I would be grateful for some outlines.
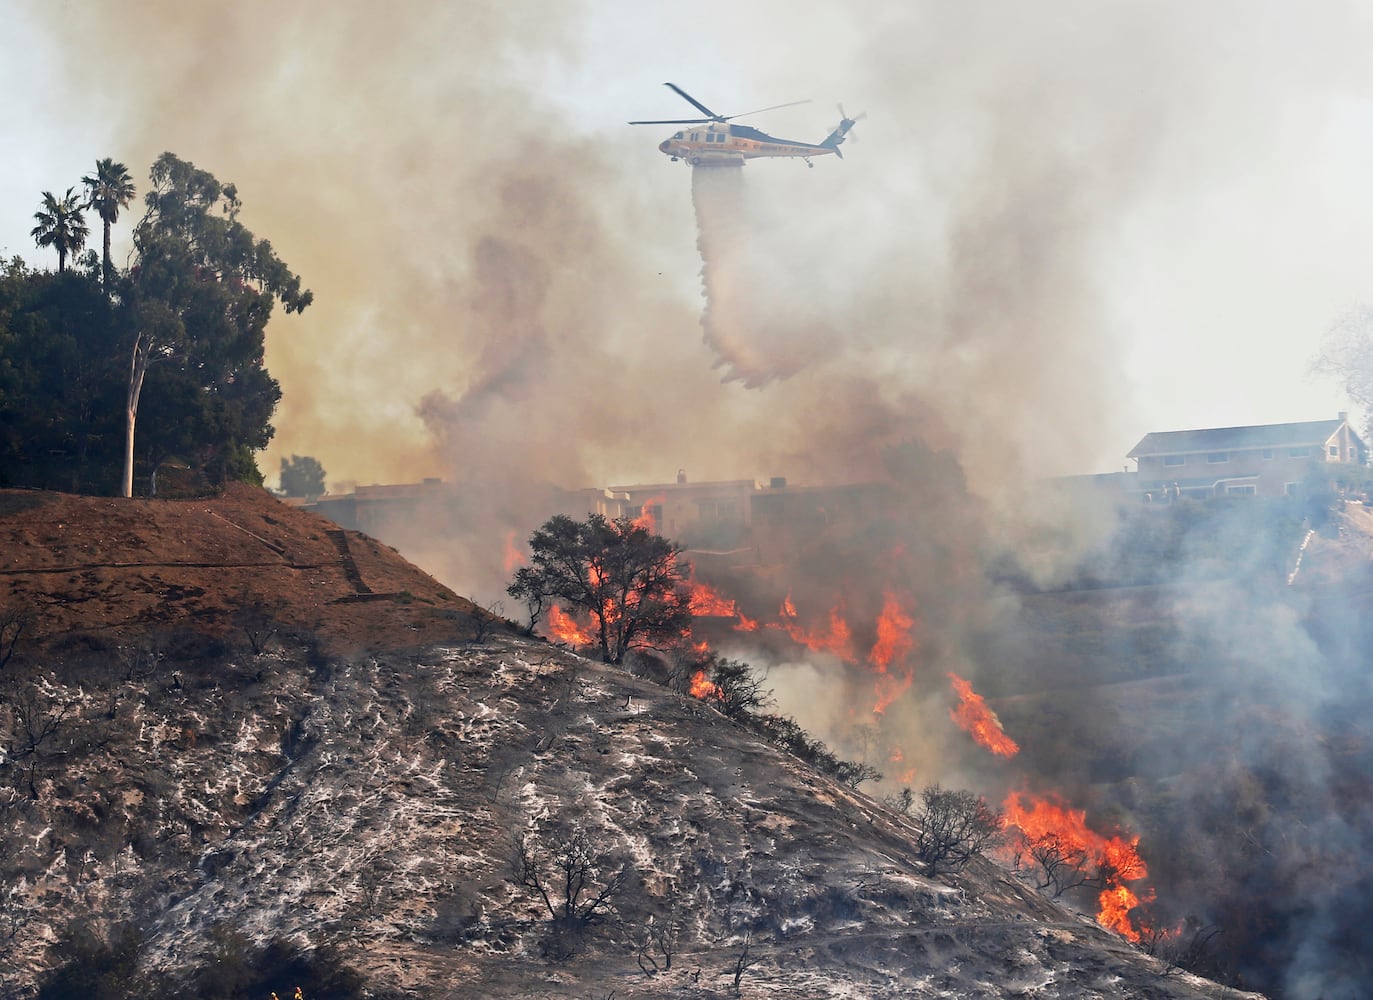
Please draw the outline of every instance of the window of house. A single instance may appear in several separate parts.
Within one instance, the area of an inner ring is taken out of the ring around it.
[[[1266,461],[1274,459],[1274,449],[1263,449],[1261,453],[1261,459]]]
[[[1164,466],[1170,467],[1185,466],[1186,457],[1182,455],[1165,455],[1163,461]]]
[[[1288,449],[1288,457],[1293,458],[1305,458],[1310,457],[1310,451],[1309,447],[1302,446],[1300,447],[1292,447]]]
[[[1337,459],[1339,458],[1340,450],[1338,445],[1330,445],[1328,450],[1331,458]]]
[[[739,508],[736,500],[730,499],[723,500],[700,500],[696,502],[697,507],[698,519],[704,522],[735,522],[740,520]]]
[[[1207,454],[1207,464],[1220,464],[1229,462],[1229,452],[1215,452]]]
[[[1294,482],[1289,482],[1284,484],[1284,494],[1288,496],[1293,496],[1299,494],[1299,484]]]
[[[1252,484],[1244,484],[1242,485],[1227,485],[1226,490],[1226,494],[1245,495],[1254,495],[1256,492],[1256,487]]]

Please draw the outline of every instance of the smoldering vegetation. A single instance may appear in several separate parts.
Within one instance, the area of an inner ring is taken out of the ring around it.
[[[1004,665],[987,683],[1003,721],[1024,747],[1019,767],[1035,781],[1054,781],[1100,821],[1137,832],[1156,898],[1138,913],[1161,947],[1173,947],[1205,930],[1206,944],[1189,960],[1196,971],[1278,997],[1362,995],[1373,972],[1348,931],[1368,917],[1366,868],[1354,859],[1373,842],[1373,802],[1367,776],[1373,757],[1373,737],[1367,725],[1373,692],[1363,668],[1373,650],[1373,632],[1367,625],[1369,575],[1365,564],[1352,574],[1325,572],[1350,549],[1366,560],[1373,520],[1361,504],[1336,502],[1331,514],[1322,499],[1240,503],[1218,500],[1121,511],[1118,532],[1079,565],[1074,580],[1049,588],[1019,585],[1003,625],[978,637],[979,656]]]

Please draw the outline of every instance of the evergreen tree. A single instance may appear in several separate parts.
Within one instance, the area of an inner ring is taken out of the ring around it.
[[[159,372],[149,385],[184,402],[186,425],[176,426],[159,419],[151,435],[150,460],[186,447],[190,437],[201,447],[196,463],[213,481],[245,476],[262,481],[250,453],[265,447],[274,432],[269,419],[280,396],[279,386],[264,368],[264,330],[275,302],[281,301],[288,313],[304,310],[313,299],[265,240],[258,240],[237,218],[241,206],[235,186],[221,184],[213,175],[165,152],[153,166],[146,213],[134,231],[136,264],[130,276],[128,298],[136,330],[126,400],[126,442],[122,493],[132,497],[135,433],[140,402],[151,364],[159,362]]]
[[[686,574],[678,560],[682,548],[627,518],[608,519],[595,513],[580,523],[565,515],[554,516],[530,537],[531,565],[520,568],[506,592],[533,605],[553,598],[589,615],[597,632],[603,662],[619,664],[633,646],[678,642],[691,624]]]

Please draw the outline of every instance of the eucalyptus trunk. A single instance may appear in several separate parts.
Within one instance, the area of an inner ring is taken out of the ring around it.
[[[126,408],[126,442],[124,468],[122,482],[122,497],[132,498],[135,428],[140,395],[149,360],[152,343],[152,338],[140,333],[136,339],[133,352]]]

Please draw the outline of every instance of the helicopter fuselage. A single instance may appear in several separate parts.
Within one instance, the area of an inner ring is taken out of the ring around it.
[[[675,84],[667,83],[669,87],[705,117],[630,121],[630,125],[662,125],[673,124],[687,126],[659,144],[659,149],[674,161],[683,160],[694,166],[742,166],[746,160],[754,158],[803,158],[811,167],[810,158],[831,153],[842,159],[839,149],[856,120],[845,115],[840,105],[841,122],[821,143],[811,143],[774,137],[749,126],[732,124],[734,119],[807,102],[798,101],[737,115],[725,116],[717,114]]]
[[[727,123],[709,122],[686,128],[660,143],[659,150],[674,160],[683,160],[694,166],[742,166],[746,159],[766,157],[794,157],[807,158],[836,152],[837,145],[813,144],[770,136],[752,127]]]

